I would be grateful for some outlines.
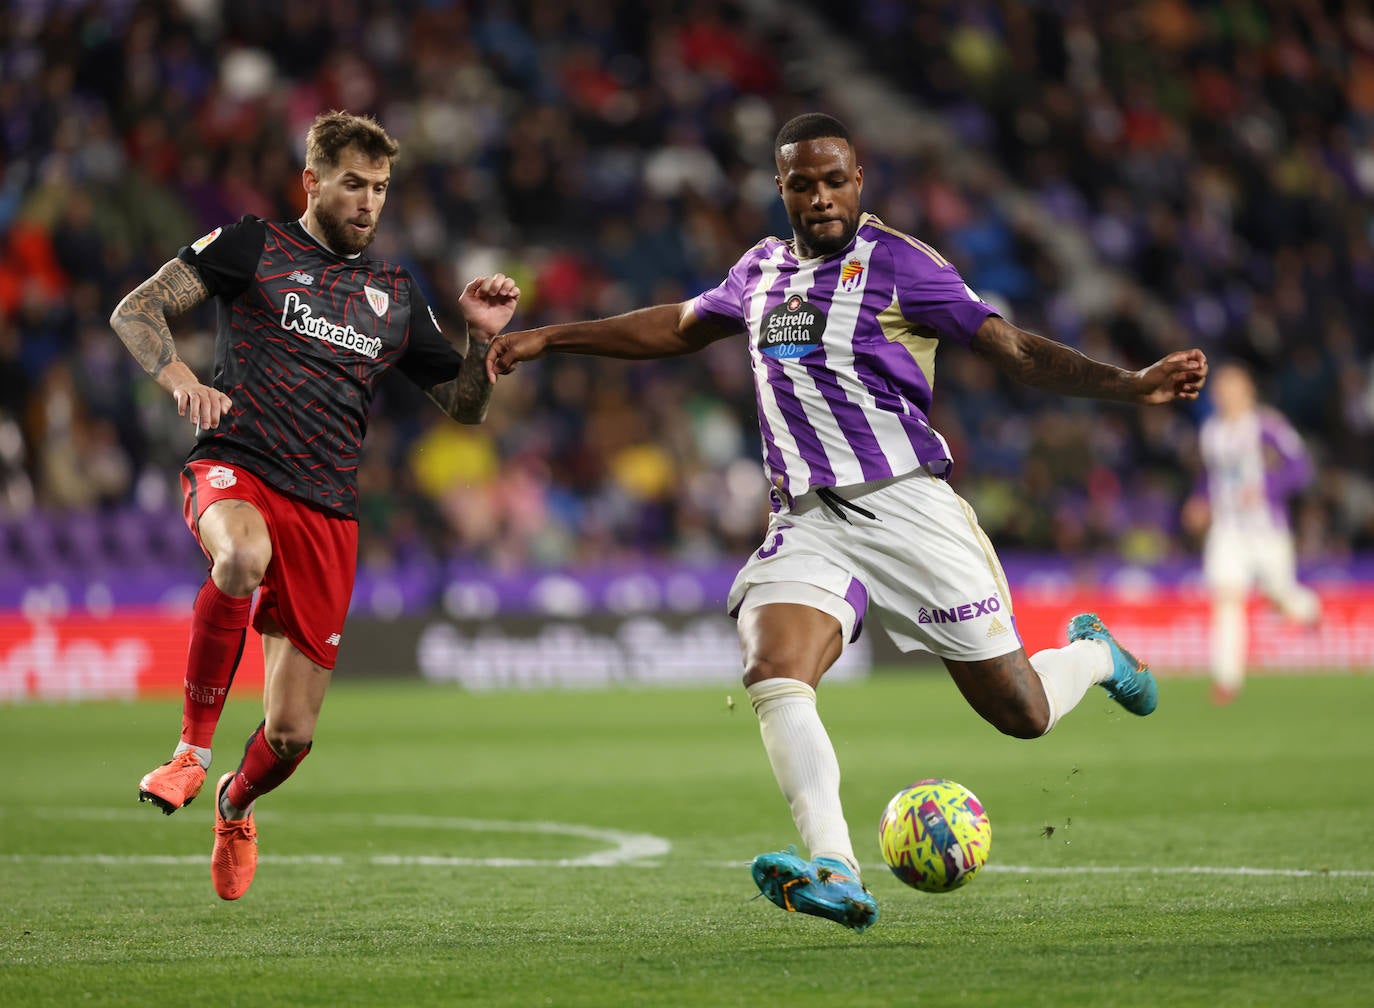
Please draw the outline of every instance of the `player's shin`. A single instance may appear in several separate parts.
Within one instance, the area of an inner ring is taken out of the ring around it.
[[[1049,732],[1059,720],[1077,705],[1093,685],[1107,680],[1112,672],[1112,659],[1106,643],[1096,640],[1078,640],[1058,649],[1045,649],[1029,657],[1029,661],[1044,689],[1050,712],[1050,717],[1044,733]]]
[[[247,814],[255,800],[275,789],[287,780],[311,750],[309,744],[295,756],[281,758],[266,741],[265,724],[260,724],[247,743],[242,762],[230,783],[224,788],[222,805],[226,819],[238,819]]]
[[[202,763],[209,765],[209,751],[234,673],[242,654],[251,612],[251,596],[240,598],[225,593],[208,577],[195,600],[187,660],[181,741],[180,748],[193,747],[203,754]]]
[[[794,821],[811,857],[833,857],[848,865],[858,877],[858,867],[840,801],[840,771],[835,751],[817,711],[815,690],[803,681],[773,677],[745,687],[759,720],[762,740],[777,781],[791,809]]]
[[[1212,620],[1211,662],[1213,684],[1226,696],[1230,696],[1239,691],[1244,678],[1247,647],[1246,603],[1243,596],[1226,594],[1218,597],[1213,603]]]
[[[1314,626],[1319,622],[1322,610],[1319,596],[1309,588],[1295,583],[1289,591],[1280,596],[1278,603],[1284,615],[1288,619],[1306,626]]]

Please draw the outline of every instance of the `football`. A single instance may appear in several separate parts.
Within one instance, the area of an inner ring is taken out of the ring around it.
[[[879,837],[885,862],[901,881],[919,890],[927,892],[947,892],[968,884],[987,861],[991,840],[991,825],[983,806],[974,794],[956,782],[943,779],[928,779],[909,785],[894,795],[887,805],[880,820]]]

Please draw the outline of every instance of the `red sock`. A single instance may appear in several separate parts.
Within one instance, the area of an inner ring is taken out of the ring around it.
[[[246,809],[253,801],[276,788],[289,778],[311,749],[309,745],[295,757],[288,759],[281,759],[265,740],[264,721],[253,734],[246,745],[243,759],[225,791],[228,802],[239,809]]]
[[[244,647],[251,609],[251,597],[237,598],[223,593],[210,577],[199,591],[194,605],[186,675],[181,739],[189,745],[209,748],[232,680]]]

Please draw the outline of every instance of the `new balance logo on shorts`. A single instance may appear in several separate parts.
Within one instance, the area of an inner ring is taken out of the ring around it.
[[[326,639],[325,643],[330,646],[336,646],[340,645],[341,635],[337,632],[329,635]]]
[[[985,599],[948,608],[935,607],[930,609],[922,607],[918,610],[917,622],[921,624],[933,624],[961,622],[1000,611],[1002,607],[998,596],[992,596]]]

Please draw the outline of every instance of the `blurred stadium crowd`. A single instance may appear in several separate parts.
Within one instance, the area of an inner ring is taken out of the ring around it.
[[[1374,21],[1369,4],[1302,0],[1114,3],[1065,0],[856,0],[848,5],[602,0],[443,3],[271,0],[17,2],[0,24],[0,511],[6,530],[0,564],[39,563],[15,529],[96,514],[85,541],[53,542],[79,564],[100,551],[195,550],[180,524],[176,477],[192,433],[107,327],[112,306],[185,243],[245,213],[286,220],[301,213],[302,133],[320,109],[374,113],[403,145],[374,253],[408,265],[450,321],[463,283],[494,268],[516,275],[524,292],[517,328],[686,298],[713,284],[762,235],[787,233],[772,181],[771,140],[779,123],[802,110],[832,110],[855,128],[870,209],[942,250],[976,289],[1020,324],[1130,367],[1191,344],[1253,365],[1263,391],[1306,435],[1322,476],[1298,504],[1301,552],[1332,561],[1374,546]],[[498,386],[488,424],[459,428],[400,379],[383,387],[362,472],[364,564],[376,567],[435,558],[507,569],[572,565],[632,555],[708,561],[741,555],[758,542],[766,507],[745,349],[730,340],[694,357],[639,365],[565,357],[528,366]],[[956,450],[955,482],[1000,547],[1149,563],[1193,554],[1177,513],[1195,477],[1195,414],[1055,400],[1010,386],[969,353],[948,347],[940,357],[934,420]],[[207,378],[214,318],[208,309],[176,329],[183,355]]]

